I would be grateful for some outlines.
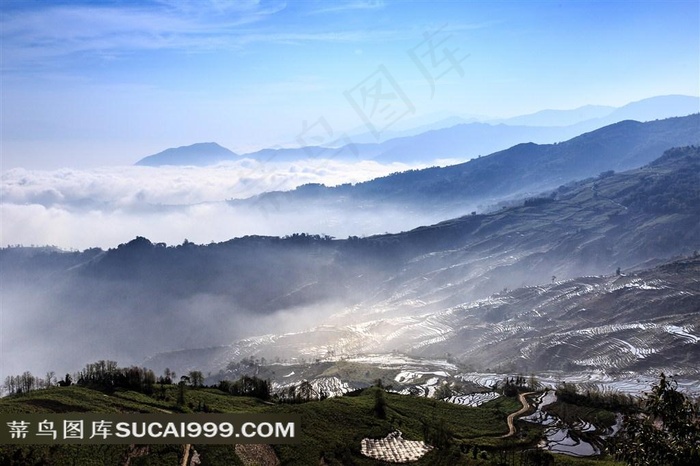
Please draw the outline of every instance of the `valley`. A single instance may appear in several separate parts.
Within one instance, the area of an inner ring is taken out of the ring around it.
[[[643,0],[571,2],[339,0],[68,0],[52,1],[0,0],[0,466],[699,466],[700,462],[700,19],[697,0]]]
[[[29,326],[42,337],[25,342],[11,338],[3,356],[20,363],[33,351],[42,354],[42,363],[58,373],[70,372],[76,354],[103,364],[104,353],[140,366],[143,374],[172,374],[173,382],[131,393],[123,387],[92,385],[76,372],[74,382],[88,390],[103,391],[115,408],[96,402],[90,409],[182,411],[238,409],[236,380],[266,381],[269,392],[262,409],[297,409],[307,413],[306,447],[292,451],[279,444],[272,454],[296,465],[320,454],[332,464],[398,458],[422,464],[452,464],[448,458],[485,458],[529,457],[527,451],[563,453],[566,460],[605,464],[607,439],[620,427],[620,411],[633,410],[663,373],[671,375],[685,397],[700,395],[700,209],[700,150],[696,145],[668,149],[646,164],[620,172],[611,169],[518,199],[518,188],[503,188],[513,197],[486,212],[470,214],[403,232],[339,239],[323,234],[297,233],[283,237],[248,236],[202,246],[186,241],[174,247],[139,237],[108,250],[63,251],[57,248],[8,247],[0,250],[4,305],[16,310],[4,324],[20,336]],[[14,394],[0,404],[0,410],[72,409],[62,395],[74,393],[71,386]],[[338,442],[316,431],[347,408],[344,416],[364,419]],[[379,428],[366,411],[373,398],[386,400],[391,415]],[[663,122],[665,134],[683,134],[697,123],[695,116]],[[181,375],[178,391],[190,387],[191,404],[172,403],[177,373]],[[447,425],[425,417],[429,409],[441,411]],[[488,164],[508,160],[508,153],[486,157]],[[434,171],[406,174],[430,181]],[[153,451],[157,458],[168,457],[168,451]],[[445,193],[437,192],[430,202],[438,202]],[[466,415],[475,425],[455,420]],[[244,409],[258,409],[250,399]]]

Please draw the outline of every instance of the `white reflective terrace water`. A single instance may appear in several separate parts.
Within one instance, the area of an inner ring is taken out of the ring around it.
[[[538,446],[547,450],[572,456],[592,456],[600,454],[600,449],[595,445],[581,438],[581,433],[591,433],[596,431],[596,426],[590,423],[582,421],[567,426],[560,418],[541,409],[555,402],[557,398],[554,391],[548,390],[534,399],[534,403],[536,408],[535,412],[520,419],[525,421],[546,426],[544,433],[545,437]]]

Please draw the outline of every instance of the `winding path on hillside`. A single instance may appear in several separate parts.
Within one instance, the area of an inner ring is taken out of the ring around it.
[[[502,438],[506,438],[515,435],[516,431],[514,423],[514,419],[529,410],[530,406],[526,399],[526,396],[536,393],[537,392],[528,392],[519,394],[519,399],[522,405],[521,409],[515,412],[510,414],[507,419],[509,429],[509,433],[502,436]]]

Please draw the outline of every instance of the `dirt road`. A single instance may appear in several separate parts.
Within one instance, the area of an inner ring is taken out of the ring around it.
[[[508,416],[507,421],[509,429],[509,433],[502,436],[502,438],[506,438],[511,436],[515,434],[516,430],[514,424],[514,419],[518,416],[524,414],[530,407],[525,397],[532,394],[536,392],[528,392],[519,394],[519,399],[522,405],[521,409],[513,413]]]

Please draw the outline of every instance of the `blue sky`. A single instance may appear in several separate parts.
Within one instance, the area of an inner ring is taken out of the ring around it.
[[[239,153],[277,145],[330,140],[361,127],[378,132],[410,123],[410,118],[431,115],[465,115],[512,116],[550,108],[573,108],[587,104],[618,105],[660,94],[700,95],[700,7],[698,1],[538,2],[417,2],[381,0],[297,1],[67,1],[2,1],[2,170],[20,166],[31,168],[84,167],[133,163],[140,158],[170,147],[213,140]]]

